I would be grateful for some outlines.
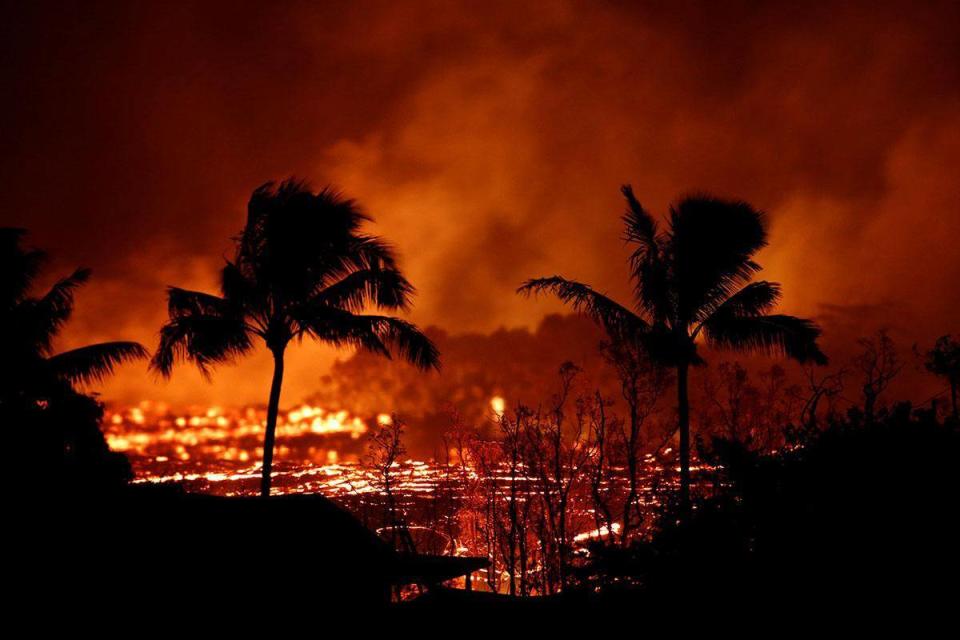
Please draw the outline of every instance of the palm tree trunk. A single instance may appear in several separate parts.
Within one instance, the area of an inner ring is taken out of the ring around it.
[[[269,497],[271,486],[271,477],[276,427],[284,368],[284,362],[283,349],[273,351],[274,361],[274,370],[267,412],[267,420],[264,447],[261,486],[261,497]]]
[[[678,412],[679,427],[680,469],[680,500],[682,513],[686,513],[690,504],[690,443],[689,420],[688,375],[688,363],[682,363],[677,366]]]

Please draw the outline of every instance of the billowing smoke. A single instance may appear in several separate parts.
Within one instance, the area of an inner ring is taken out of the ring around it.
[[[311,2],[238,7],[233,3],[127,3],[25,4],[7,9],[0,30],[3,86],[2,223],[29,227],[35,243],[54,252],[62,269],[85,263],[96,270],[64,346],[96,339],[135,338],[152,345],[163,317],[165,284],[209,289],[243,217],[245,198],[257,184],[292,174],[338,185],[365,205],[378,221],[376,229],[396,244],[419,294],[412,320],[456,335],[532,329],[558,305],[518,298],[513,291],[527,277],[557,273],[582,279],[625,300],[629,293],[619,226],[619,184],[629,181],[647,206],[661,213],[676,196],[695,188],[746,199],[770,212],[772,245],[762,257],[767,277],[784,282],[786,311],[843,320],[843,340],[888,323],[905,346],[960,329],[956,240],[960,232],[960,50],[957,33],[960,7],[955,3],[604,3],[565,1],[535,3],[361,2],[320,7]],[[210,386],[185,370],[163,387],[135,366],[103,388],[107,397],[128,400],[150,397],[179,402],[262,402],[268,381],[264,357],[223,369]],[[283,401],[289,404],[316,391],[335,354],[306,345],[292,354]]]

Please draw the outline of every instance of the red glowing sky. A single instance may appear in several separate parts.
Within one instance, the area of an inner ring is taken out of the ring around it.
[[[518,298],[512,291],[527,277],[558,273],[588,281],[626,300],[618,186],[629,181],[646,205],[661,213],[676,196],[695,188],[746,199],[770,213],[772,245],[761,257],[766,277],[784,282],[787,311],[817,316],[838,341],[890,324],[906,344],[960,329],[956,240],[960,233],[960,6],[956,3],[668,3],[548,2],[182,3],[25,3],[5,8],[2,29],[2,223],[30,228],[32,242],[51,251],[60,272],[80,264],[93,266],[95,278],[83,293],[63,346],[99,339],[138,339],[151,346],[163,316],[166,284],[211,289],[231,237],[242,225],[245,198],[258,183],[291,175],[340,186],[377,217],[376,230],[395,243],[419,292],[412,320],[456,332],[532,326],[557,305]],[[127,367],[103,389],[109,398],[212,402],[261,401],[268,375],[257,357],[203,385],[187,370],[160,387],[141,367]],[[310,392],[335,354],[307,345],[291,356],[285,399]]]

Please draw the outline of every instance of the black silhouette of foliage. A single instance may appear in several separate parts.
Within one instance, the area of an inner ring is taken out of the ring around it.
[[[521,289],[522,292],[550,292],[577,311],[595,318],[613,338],[630,341],[645,336],[650,330],[650,325],[634,312],[622,306],[608,297],[596,291],[588,285],[566,279],[559,276],[528,280]]]
[[[24,229],[1,228],[0,233],[0,396],[0,413],[3,423],[17,426],[32,453],[41,452],[40,462],[61,467],[63,480],[70,489],[77,490],[94,485],[101,487],[126,482],[132,474],[124,456],[110,452],[99,427],[103,409],[96,400],[77,391],[72,385],[97,382],[113,372],[117,365],[147,357],[147,351],[136,342],[106,342],[55,353],[53,347],[56,337],[73,313],[75,291],[91,277],[89,269],[80,269],[56,282],[48,291],[38,297],[30,295],[47,256],[40,250],[23,248]]]
[[[207,373],[214,364],[228,363],[251,350],[253,337],[261,337],[271,349],[284,347],[292,340],[307,336],[339,346],[354,346],[390,356],[392,349],[421,368],[436,367],[439,361],[435,348],[412,324],[387,316],[364,315],[359,312],[368,307],[390,310],[408,310],[413,288],[397,268],[392,249],[379,238],[359,233],[360,223],[370,220],[353,202],[326,188],[315,194],[302,182],[288,180],[276,186],[271,182],[255,190],[248,207],[247,224],[238,239],[236,256],[222,270],[221,296],[170,287],[169,293],[169,321],[161,333],[161,342],[152,364],[162,375],[169,375],[176,360],[191,360]]]
[[[55,374],[75,383],[90,384],[103,381],[105,377],[113,373],[115,367],[126,362],[149,357],[147,352],[140,344],[127,342],[108,342],[81,347],[52,356],[48,359],[47,363]]]
[[[853,593],[864,602],[890,601],[904,607],[914,601],[930,608],[943,594],[941,585],[952,578],[960,564],[955,541],[960,529],[950,509],[960,485],[954,469],[960,450],[960,432],[937,422],[933,414],[902,404],[875,422],[842,421],[810,434],[802,446],[771,453],[752,451],[737,441],[715,440],[711,448],[719,477],[716,494],[699,499],[690,517],[680,517],[677,504],[668,504],[660,518],[661,527],[651,540],[624,550],[597,544],[579,575],[584,588],[600,585],[604,599],[633,605],[641,601],[656,613],[680,599],[691,606],[749,607],[793,607],[814,595],[819,601],[848,603]],[[620,594],[599,579],[611,575],[619,576],[619,584],[634,585]],[[896,517],[891,519],[891,505],[897,505]]]
[[[4,389],[10,392],[15,389],[25,393],[40,393],[45,385],[53,385],[57,382],[80,383],[97,381],[111,373],[117,365],[144,357],[148,353],[136,342],[110,342],[91,345],[57,354],[53,354],[53,341],[73,313],[75,291],[90,279],[90,269],[80,269],[56,282],[46,293],[38,297],[31,296],[30,291],[45,259],[42,251],[20,247],[25,230],[4,228],[0,230],[0,264],[3,270],[0,279],[0,291],[4,296],[0,303],[0,336]]]
[[[327,186],[315,193],[305,183],[290,178],[279,184],[267,183],[255,190],[249,201],[245,227],[236,240],[235,254],[222,269],[220,296],[170,287],[168,295],[169,320],[160,331],[160,343],[150,365],[163,376],[169,376],[176,361],[192,361],[207,377],[216,365],[229,363],[250,352],[256,339],[262,340],[275,357],[274,387],[269,404],[263,491],[268,494],[272,441],[282,375],[283,353],[290,342],[308,337],[334,346],[363,349],[387,357],[398,356],[423,369],[439,367],[439,354],[434,344],[411,323],[391,316],[365,313],[369,309],[392,311],[409,309],[414,289],[398,268],[393,249],[379,237],[365,233],[361,227],[372,219],[353,202]]]
[[[674,361],[698,362],[695,340],[701,333],[714,346],[779,354],[805,362],[826,363],[826,359],[815,344],[821,330],[812,322],[787,316],[767,314],[781,298],[780,285],[765,281],[749,282],[761,268],[751,257],[768,243],[762,213],[743,202],[722,200],[704,195],[689,196],[671,207],[667,231],[660,231],[657,222],[639,203],[628,185],[622,188],[627,203],[625,240],[636,247],[631,256],[631,278],[635,285],[635,308],[629,309],[582,283],[556,276],[529,280],[518,289],[523,293],[551,292],[578,311],[592,316],[617,338],[629,337],[651,343],[647,336],[653,335],[662,346],[668,335],[680,335],[667,354]]]
[[[702,194],[688,196],[672,206],[664,229],[638,201],[629,185],[621,189],[627,204],[623,218],[626,240],[633,248],[630,259],[630,277],[634,285],[634,307],[627,308],[585,284],[557,276],[528,280],[517,291],[526,294],[548,292],[600,323],[614,339],[641,345],[657,363],[678,367],[681,447],[681,492],[686,495],[689,485],[689,409],[686,390],[687,366],[704,363],[698,353],[698,338],[717,348],[785,355],[800,362],[827,363],[816,342],[821,332],[816,323],[800,318],[769,313],[781,297],[779,284],[751,279],[762,269],[752,257],[768,243],[763,214],[745,202],[725,200]]]

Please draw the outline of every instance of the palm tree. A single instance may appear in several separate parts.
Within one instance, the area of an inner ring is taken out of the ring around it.
[[[45,252],[20,246],[26,230],[0,227],[0,343],[0,396],[9,403],[16,397],[23,399],[40,399],[66,385],[100,381],[119,364],[148,356],[147,351],[137,342],[119,341],[94,344],[58,353],[53,350],[54,339],[72,315],[75,291],[89,280],[91,270],[82,268],[59,280],[41,297],[29,295],[46,259]]]
[[[248,353],[258,337],[273,355],[274,369],[268,404],[260,494],[269,496],[276,424],[284,369],[284,353],[290,342],[308,337],[331,345],[357,347],[390,357],[392,350],[421,369],[439,368],[439,353],[431,341],[412,324],[394,317],[361,313],[369,307],[388,310],[407,309],[414,289],[397,268],[393,250],[378,237],[361,232],[362,223],[372,220],[356,204],[328,187],[314,194],[305,183],[289,179],[278,185],[268,182],[254,191],[249,202],[246,225],[236,241],[235,255],[221,270],[220,296],[170,287],[168,299],[169,321],[161,328],[160,343],[150,366],[168,378],[176,360],[191,360],[208,377],[212,366]]]
[[[11,436],[23,440],[18,450],[35,461],[38,468],[57,467],[60,471],[57,489],[70,491],[109,490],[123,486],[133,475],[125,455],[111,452],[100,429],[103,407],[96,399],[76,389],[74,385],[98,381],[113,371],[116,365],[148,356],[146,349],[134,342],[105,342],[56,353],[53,346],[56,337],[72,314],[75,290],[89,279],[90,271],[83,268],[58,281],[41,296],[30,295],[46,259],[44,252],[24,248],[21,243],[26,232],[22,229],[0,228],[0,424],[19,427]]]
[[[630,186],[624,186],[626,240],[633,248],[630,263],[635,301],[631,309],[584,284],[558,276],[529,280],[517,290],[524,294],[550,292],[578,311],[593,317],[614,338],[645,348],[655,362],[676,368],[681,477],[680,496],[682,506],[689,506],[690,456],[688,368],[705,363],[697,352],[700,339],[712,347],[783,354],[799,361],[827,362],[816,341],[822,331],[810,320],[769,313],[781,297],[780,285],[769,281],[749,281],[761,268],[752,258],[768,241],[762,213],[745,202],[721,200],[707,195],[688,196],[672,206],[665,230],[637,201]]]

